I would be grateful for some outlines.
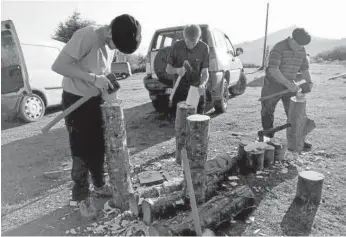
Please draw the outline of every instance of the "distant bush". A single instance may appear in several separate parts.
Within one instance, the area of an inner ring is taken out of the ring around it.
[[[325,61],[346,61],[346,46],[338,46],[340,47],[336,47],[331,50],[322,52],[318,54],[314,57],[313,61],[317,63],[322,63]]]

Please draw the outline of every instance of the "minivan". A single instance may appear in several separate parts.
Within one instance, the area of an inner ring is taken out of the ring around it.
[[[231,96],[235,96],[243,94],[246,88],[246,78],[242,63],[238,56],[244,52],[242,48],[235,49],[231,42],[230,38],[223,32],[206,24],[200,25],[202,31],[201,40],[209,46],[210,52],[209,78],[206,90],[206,101],[213,106],[218,113],[226,112],[228,101]],[[170,75],[166,73],[167,57],[171,47],[176,41],[183,39],[183,32],[184,26],[166,28],[157,30],[152,37],[147,56],[146,69],[146,75],[143,80],[145,88],[149,91],[149,96],[156,111],[163,111],[168,105],[168,98],[172,90],[174,77],[178,77],[175,75]]]
[[[2,119],[9,120],[18,117],[26,122],[33,122],[39,120],[44,116],[46,108],[61,105],[62,83],[62,76],[52,71],[51,66],[61,51],[65,44],[59,41],[51,40],[40,42],[36,41],[32,42],[21,42],[18,37],[14,24],[11,20],[7,20],[1,22],[1,55],[2,69],[1,71]]]
[[[129,62],[112,62],[111,67],[111,72],[117,76],[117,77],[121,77],[122,79],[126,79],[128,77],[132,75],[130,64]]]

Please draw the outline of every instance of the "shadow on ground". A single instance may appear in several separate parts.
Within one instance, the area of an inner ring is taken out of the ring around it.
[[[298,199],[294,199],[294,200],[287,211],[280,225],[284,234],[287,236],[306,236],[310,235],[311,230],[317,210],[318,210],[318,206],[314,205],[307,205],[303,203]]]

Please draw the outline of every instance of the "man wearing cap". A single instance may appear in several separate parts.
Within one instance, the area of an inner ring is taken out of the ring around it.
[[[94,186],[95,193],[102,196],[112,196],[110,185],[106,183],[104,177],[104,163],[105,147],[103,133],[103,126],[102,115],[100,105],[104,102],[102,98],[101,94],[107,93],[107,89],[112,86],[106,75],[110,73],[110,67],[114,54],[114,48],[126,54],[132,54],[139,46],[141,39],[141,27],[138,21],[129,15],[125,14],[114,18],[109,25],[101,26],[87,26],[76,31],[64,47],[52,66],[53,71],[64,76],[62,83],[63,90],[62,99],[62,106],[64,110],[86,95],[93,95],[93,97],[65,118],[65,123],[68,131],[72,158],[72,167],[71,176],[74,183],[72,190],[72,200],[77,201],[85,200],[89,195],[88,171],[90,172]]]
[[[262,89],[261,96],[266,96],[288,89],[291,93],[281,96],[279,96],[262,101],[262,105],[261,116],[263,129],[266,130],[273,128],[274,114],[277,103],[278,103],[281,99],[287,116],[291,97],[295,95],[299,88],[294,82],[300,70],[302,78],[306,80],[312,89],[311,75],[309,71],[309,60],[304,46],[309,44],[311,40],[311,36],[302,28],[297,28],[292,33],[292,37],[289,37],[284,40],[279,42],[274,46],[269,55],[268,66],[265,71],[264,84]],[[311,144],[305,142],[304,147],[306,150],[311,148]]]
[[[209,64],[209,49],[208,45],[200,40],[201,34],[202,34],[201,29],[198,25],[186,25],[183,31],[183,35],[184,39],[176,42],[173,44],[167,61],[168,61],[166,72],[170,74],[176,74],[179,76],[183,76],[174,95],[173,101],[173,105],[171,109],[171,114],[174,116],[176,112],[176,107],[178,102],[186,100],[190,86],[194,86],[199,88],[200,99],[197,110],[198,114],[204,113],[205,101],[205,91],[209,76],[208,70]],[[183,65],[185,60],[187,60],[192,68],[192,72],[187,72]]]

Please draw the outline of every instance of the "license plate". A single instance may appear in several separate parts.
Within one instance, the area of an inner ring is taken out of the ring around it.
[[[172,92],[172,88],[167,88],[165,92],[167,94],[171,94]]]

